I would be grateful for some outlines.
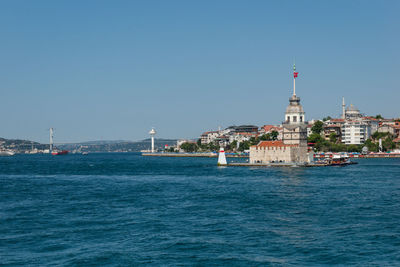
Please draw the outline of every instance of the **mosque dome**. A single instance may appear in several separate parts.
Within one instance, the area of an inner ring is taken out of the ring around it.
[[[352,103],[350,106],[346,108],[346,111],[356,112],[360,112],[359,111]]]

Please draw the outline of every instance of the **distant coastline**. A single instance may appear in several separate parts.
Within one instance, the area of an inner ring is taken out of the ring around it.
[[[138,141],[126,141],[122,140],[110,141],[92,141],[76,143],[65,143],[55,144],[58,149],[70,151],[72,153],[81,153],[86,152],[91,153],[126,152],[140,152],[141,150],[148,149],[150,145],[150,138]],[[49,153],[49,144],[43,144],[29,140],[11,139],[0,138],[0,150],[10,150],[17,154],[32,154]],[[170,146],[175,145],[177,141],[176,139],[156,139],[155,144],[158,149],[163,149],[165,145]]]

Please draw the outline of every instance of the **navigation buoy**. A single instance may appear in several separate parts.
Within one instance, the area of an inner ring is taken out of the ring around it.
[[[225,148],[221,147],[219,152],[218,161],[218,166],[222,166],[227,165],[227,163],[224,149]]]

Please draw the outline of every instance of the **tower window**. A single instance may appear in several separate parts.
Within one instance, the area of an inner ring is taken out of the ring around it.
[[[290,116],[287,116],[287,122],[290,122]]]
[[[293,122],[297,122],[297,116],[293,116]]]
[[[300,116],[300,122],[303,122],[303,116]]]

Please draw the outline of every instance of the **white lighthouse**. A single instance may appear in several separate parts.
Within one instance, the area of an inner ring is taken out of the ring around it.
[[[156,133],[155,129],[153,128],[152,128],[149,133],[151,137],[151,153],[154,153],[154,137]]]

